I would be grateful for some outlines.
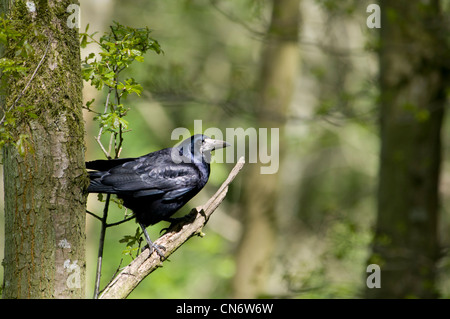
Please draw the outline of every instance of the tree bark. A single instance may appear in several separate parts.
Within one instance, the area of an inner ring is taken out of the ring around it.
[[[439,206],[438,188],[441,158],[441,130],[446,97],[445,88],[448,83],[445,74],[448,70],[448,48],[445,37],[446,31],[439,7],[439,1],[419,2],[401,0],[397,1],[381,1],[382,18],[381,31],[381,45],[379,55],[380,64],[381,114],[380,122],[381,132],[381,148],[379,174],[378,207],[378,214],[372,255],[369,260],[369,264],[374,263],[381,267],[381,288],[367,289],[367,296],[379,298],[401,298],[412,297],[427,298],[436,296],[435,283],[435,267],[439,254],[439,248],[437,230]]]
[[[244,229],[237,254],[237,265],[236,272],[233,282],[233,293],[236,298],[255,298],[265,293],[265,285],[270,274],[272,256],[275,247],[277,226],[275,212],[276,207],[279,173],[269,174],[261,174],[261,164],[253,164],[248,167],[243,183],[243,193],[241,206],[243,218]],[[291,103],[295,80],[298,74],[299,51],[298,46],[298,37],[300,20],[299,5],[299,0],[273,0],[271,22],[267,34],[261,61],[260,81],[257,94],[256,126],[262,128],[268,128],[269,133],[273,127],[279,129],[279,158],[279,163],[282,163],[283,155],[284,126],[288,108]],[[266,151],[259,149],[260,154]],[[272,140],[269,135],[268,141]]]
[[[77,1],[61,0],[34,1],[16,0],[10,7],[10,16],[17,24],[18,29],[24,31],[35,51],[34,55],[27,59],[26,64],[29,68],[28,75],[22,78],[9,80],[8,94],[6,98],[6,109],[13,104],[16,98],[23,92],[15,107],[29,107],[36,116],[30,116],[25,112],[15,112],[17,126],[12,133],[16,139],[22,134],[28,135],[23,154],[19,154],[15,146],[6,146],[3,151],[5,196],[5,221],[4,298],[85,298],[85,189],[88,183],[84,165],[84,124],[82,116],[82,84],[80,64],[78,29],[68,27],[67,20],[71,13],[66,12],[68,6]]]

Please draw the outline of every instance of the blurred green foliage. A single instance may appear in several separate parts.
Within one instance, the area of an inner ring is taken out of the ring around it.
[[[189,5],[183,6],[170,1],[164,4],[157,2],[149,3],[143,2],[135,7],[120,8],[121,4],[116,2],[116,14],[112,19],[119,20],[121,24],[139,28],[146,24],[143,14],[145,8],[154,12],[154,19],[148,26],[153,29],[153,33],[164,48],[165,54],[157,57],[153,56],[144,59],[141,66],[131,65],[123,71],[125,77],[131,77],[143,87],[141,98],[130,96],[124,106],[127,110],[127,120],[132,126],[127,135],[121,157],[138,156],[165,147],[170,147],[178,141],[170,141],[171,131],[177,127],[185,127],[192,130],[194,119],[202,119],[205,125],[223,128],[227,127],[226,122],[234,118],[234,114],[225,114],[229,111],[221,106],[230,102],[215,98],[215,93],[220,93],[223,98],[227,97],[228,86],[222,83],[222,74],[213,72],[201,64],[208,63],[213,70],[218,63],[226,69],[230,66],[221,62],[222,58],[227,59],[214,44],[200,39],[198,31],[190,28],[201,28],[205,33],[227,20],[222,17],[220,23],[216,23],[217,13],[212,7]],[[153,273],[131,294],[130,298],[174,298],[193,297],[216,298],[230,295],[230,280],[234,272],[232,249],[234,245],[206,226],[204,238],[193,238],[173,255],[162,268]],[[119,266],[124,266],[130,262],[135,252],[124,239],[131,239],[137,230],[134,220],[124,224],[107,230],[103,270],[102,287],[108,282]],[[213,164],[211,177],[207,188],[195,199],[179,212],[179,216],[187,213],[191,207],[199,204],[219,186],[229,172],[226,164]],[[97,221],[92,219],[88,240],[92,248],[91,261],[95,259],[96,244],[99,231]],[[88,160],[102,156],[97,145],[90,144],[87,155]],[[110,214],[111,222],[122,219],[125,213],[112,205]],[[149,228],[151,238],[158,238],[160,229],[167,226],[162,224]],[[94,269],[91,265],[88,269],[88,290],[93,288]],[[177,37],[176,41],[170,41],[171,35],[167,31],[184,33],[181,39]],[[96,136],[98,128],[91,126],[87,136]],[[96,98],[95,106],[104,104],[106,96]],[[238,61],[241,69],[249,67],[243,61]],[[90,109],[97,112],[102,112],[91,103]],[[158,14],[155,10],[155,6],[162,10],[170,10]],[[101,205],[94,203],[96,208],[91,210],[96,211],[101,210]],[[245,74],[240,70],[240,77],[250,76],[252,72]],[[167,25],[166,31],[161,33],[161,25]],[[206,24],[211,22],[212,26],[205,29]],[[207,61],[210,55],[218,55]],[[224,34],[216,42],[222,41]],[[250,81],[246,81],[246,85],[251,86]],[[230,199],[234,192],[230,189]],[[143,19],[136,19],[135,14]],[[203,52],[206,56],[198,55]],[[224,213],[219,211],[214,214]]]
[[[293,103],[293,114],[303,111],[307,116],[293,116],[287,126],[287,160],[282,165],[286,175],[281,184],[279,237],[280,247],[273,276],[278,281],[269,297],[281,296],[307,298],[341,297],[357,297],[365,282],[364,274],[375,210],[374,205],[377,141],[373,80],[372,74],[350,65],[360,65],[353,55],[335,57],[330,54],[318,59],[308,52],[301,57],[305,65],[299,76],[309,78],[314,84],[309,93],[316,96],[312,103],[305,106],[302,87]],[[268,24],[270,8],[265,1],[137,1],[131,6],[116,1],[112,19],[137,28],[147,25],[164,48],[164,55],[150,56],[139,66],[132,65],[123,72],[142,86],[141,98],[130,96],[126,105],[128,122],[132,124],[121,157],[136,156],[175,144],[170,139],[171,130],[179,126],[192,130],[194,120],[201,119],[205,128],[250,127],[254,125],[255,108],[253,104],[263,35]],[[239,210],[234,204],[239,197],[239,180],[232,184],[223,209],[214,214],[204,231],[207,236],[192,239],[178,250],[163,267],[146,278],[129,298],[224,298],[232,296],[231,283],[234,272],[234,252],[240,232],[231,228],[232,236],[224,236],[222,226],[213,223],[222,213],[239,222]],[[102,281],[103,287],[118,269],[132,261],[126,243],[119,243],[126,236],[134,237],[137,225],[132,221],[108,230]],[[178,213],[183,215],[213,192],[223,180],[232,165],[213,163],[211,179],[204,191]],[[88,239],[95,247],[98,230],[93,220]],[[89,145],[87,159],[97,158],[101,154],[94,144]],[[151,238],[157,238],[165,224],[149,227]],[[125,214],[114,207],[110,215],[120,220]],[[344,63],[347,67],[335,73],[332,67]],[[347,9],[348,13],[341,19],[355,19]],[[95,135],[96,128],[92,127],[87,135]],[[94,273],[91,265],[87,272]],[[96,255],[94,247],[90,256]]]
[[[370,1],[346,1],[339,3],[327,0],[306,0],[302,2],[301,53],[302,68],[286,129],[286,158],[282,164],[277,229],[279,237],[268,297],[319,298],[348,298],[361,297],[361,289],[365,287],[367,260],[375,217],[378,152],[377,105],[378,101],[376,50],[378,46],[376,34],[365,27],[366,8]],[[107,62],[111,55],[120,53],[124,79],[117,88],[128,98],[115,106],[118,118],[126,114],[129,126],[121,157],[137,156],[176,144],[169,137],[174,128],[183,127],[193,130],[193,120],[202,119],[205,127],[252,127],[255,122],[254,96],[262,44],[270,15],[269,1],[263,0],[136,0],[131,3],[123,1],[109,1],[112,9],[106,23],[140,29],[129,45],[147,39],[149,29],[157,40],[149,49],[159,53],[161,44],[165,54],[144,56],[144,50],[134,51],[125,45],[117,49],[114,38],[104,38],[100,61],[88,54],[84,62],[90,66],[84,72],[85,79],[94,79],[94,87],[117,85],[117,76],[108,71]],[[241,195],[239,177],[231,186],[226,200],[204,228],[205,238],[194,237],[184,245],[159,269],[146,278],[129,298],[224,298],[232,296],[230,283],[235,271],[234,254],[241,230],[239,226],[243,214],[236,205]],[[102,280],[103,288],[118,270],[128,264],[136,253],[136,222],[130,222],[107,229]],[[448,245],[450,241],[449,186],[450,167],[448,163],[450,144],[444,142],[441,191],[443,195],[440,222],[440,239],[443,244],[443,257],[438,265],[440,289],[443,297],[450,297]],[[99,129],[92,121],[94,117],[103,114],[108,92],[104,92],[85,104],[91,112],[86,113],[87,143],[86,160],[103,158],[104,154],[94,139]],[[87,297],[91,297],[94,284],[96,257],[100,224],[93,218],[87,215]],[[177,214],[182,215],[208,198],[224,179],[233,164],[213,164],[210,180],[205,189]],[[91,23],[107,12],[105,7],[91,13],[81,5],[82,22]],[[110,222],[119,221],[129,214],[123,207],[111,205]],[[104,205],[90,194],[89,211],[100,212]],[[165,222],[149,228],[151,238],[157,238]],[[418,120],[428,117],[410,105],[405,105]],[[442,137],[450,136],[450,123],[447,115]],[[111,118],[100,118],[114,132],[116,128]],[[25,40],[17,55],[28,54]],[[85,32],[82,42],[87,45],[93,39]],[[101,69],[102,76],[94,78],[93,68]],[[3,254],[3,228],[0,239],[0,250]],[[12,64],[6,60],[0,60],[4,68]],[[134,59],[141,63],[130,64],[128,59]],[[448,11],[450,1],[443,1]],[[3,213],[0,222],[3,227]]]

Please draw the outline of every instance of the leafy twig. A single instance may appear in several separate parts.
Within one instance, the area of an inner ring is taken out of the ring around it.
[[[121,103],[121,97],[125,98],[131,93],[140,94],[143,88],[132,79],[127,79],[123,82],[119,82],[119,74],[135,61],[143,62],[143,54],[150,49],[160,54],[161,50],[157,41],[148,36],[151,31],[147,28],[143,29],[134,29],[115,23],[110,32],[101,37],[99,41],[94,39],[93,34],[89,35],[87,25],[85,33],[81,33],[81,48],[93,42],[99,45],[101,59],[97,60],[94,53],[89,54],[84,60],[82,73],[83,78],[99,90],[107,85],[108,89],[103,113],[93,118],[100,121],[99,131],[95,139],[108,160],[120,158],[123,142],[123,134],[128,127],[128,123],[122,118],[128,113]],[[94,298],[98,298],[103,255],[103,250],[106,228],[120,224],[130,219],[111,224],[107,224],[108,209],[112,195],[107,194],[102,218],[88,212],[101,221],[101,230],[99,244],[97,269],[94,293]],[[111,133],[108,146],[102,143],[101,138],[105,132]]]

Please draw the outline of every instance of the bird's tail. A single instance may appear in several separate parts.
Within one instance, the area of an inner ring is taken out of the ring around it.
[[[100,179],[105,173],[107,171],[112,168],[125,163],[131,161],[135,160],[135,158],[122,158],[124,159],[102,160],[98,160],[87,162],[85,164],[87,169],[91,169],[93,171],[89,171],[90,183],[88,190],[89,193],[116,193],[112,186],[105,185],[101,183]]]
[[[120,158],[122,159],[102,160],[98,160],[90,161],[85,163],[87,169],[90,169],[100,171],[106,171],[110,169],[128,162],[135,160],[137,158]]]
[[[114,189],[110,186],[102,184],[100,179],[101,177],[104,173],[103,172],[95,171],[90,171],[89,174],[90,179],[90,183],[87,190],[90,193],[115,193]]]

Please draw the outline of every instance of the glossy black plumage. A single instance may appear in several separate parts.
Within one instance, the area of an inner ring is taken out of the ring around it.
[[[208,180],[210,172],[210,152],[215,149],[228,146],[228,144],[222,141],[213,140],[206,136],[198,134],[187,139],[176,147],[164,149],[136,158],[130,158],[111,160],[99,160],[86,163],[86,167],[93,171],[89,171],[90,181],[88,192],[93,193],[106,193],[115,194],[124,201],[124,206],[130,209],[135,213],[137,222],[141,225],[149,242],[148,234],[144,231],[146,227],[168,219],[183,206],[203,188]]]

